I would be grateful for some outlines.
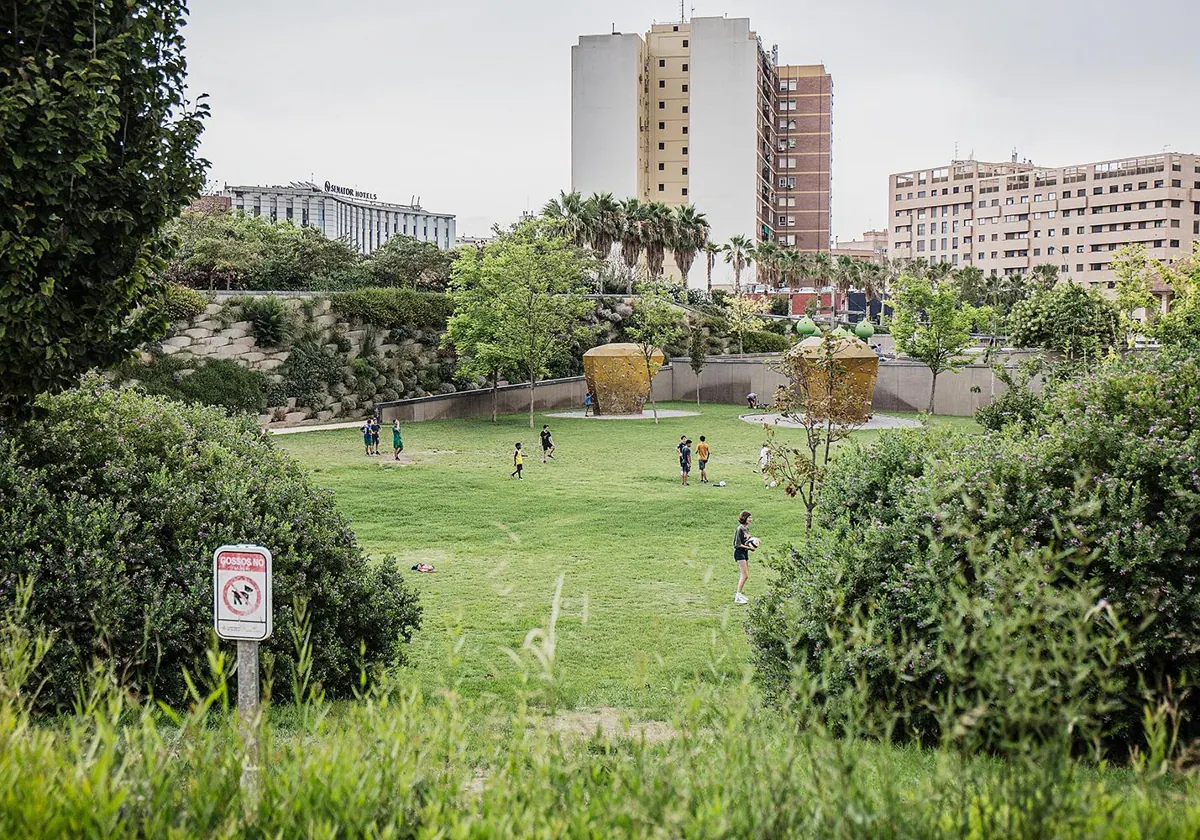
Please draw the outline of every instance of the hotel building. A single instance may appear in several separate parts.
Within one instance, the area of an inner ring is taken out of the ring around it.
[[[1115,251],[1127,244],[1144,244],[1148,257],[1169,262],[1192,253],[1193,242],[1200,240],[1200,155],[1167,153],[1051,168],[1027,162],[990,163],[960,159],[943,166],[889,175],[889,256],[976,266],[988,274],[1022,274],[1041,264],[1054,264],[1062,275],[1095,288],[1110,290],[1116,286],[1111,264]]]
[[[409,206],[378,201],[377,195],[339,186],[326,181],[323,186],[308,182],[294,182],[286,186],[226,186],[221,194],[229,198],[232,209],[277,221],[289,219],[299,226],[317,227],[330,239],[344,238],[360,253],[367,255],[395,235],[408,236],[447,250],[456,246],[455,215],[433,213],[422,208],[418,202]]]
[[[625,33],[582,36],[572,50],[572,188],[585,196],[610,191],[618,200],[630,197],[672,205],[693,204],[711,223],[710,239],[722,245],[735,235],[807,250],[829,249],[831,224],[832,80],[822,65],[779,66],[776,48],[766,49],[746,19],[701,17],[678,23],[656,24],[645,35]],[[731,283],[732,271],[721,261],[714,272],[714,282]],[[690,279],[695,286],[704,282],[704,265],[694,265]],[[752,267],[743,273],[743,283],[753,282]]]

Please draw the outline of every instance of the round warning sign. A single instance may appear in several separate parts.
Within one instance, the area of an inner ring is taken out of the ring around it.
[[[262,605],[262,592],[257,582],[243,574],[226,580],[222,592],[222,599],[227,610],[237,616],[242,617],[250,615],[257,611]]]

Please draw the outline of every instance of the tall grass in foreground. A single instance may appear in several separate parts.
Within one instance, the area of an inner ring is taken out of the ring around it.
[[[48,643],[24,633],[11,619],[0,628],[0,837],[827,837],[1195,837],[1200,830],[1200,793],[1194,778],[1171,770],[1161,715],[1150,715],[1156,737],[1144,757],[1123,770],[1080,763],[1052,744],[1006,760],[972,757],[962,751],[899,747],[859,734],[850,715],[838,732],[755,707],[747,683],[701,690],[676,710],[672,736],[654,743],[639,737],[568,738],[556,733],[553,716],[526,700],[554,694],[554,622],[530,634],[519,658],[528,677],[526,699],[500,717],[459,697],[452,685],[428,695],[399,683],[375,688],[333,713],[301,668],[291,687],[295,707],[268,708],[253,722],[258,754],[252,755],[222,687],[230,664],[215,650],[208,659],[211,693],[196,687],[193,706],[185,713],[135,704],[103,670],[94,675],[73,716],[48,723],[31,718],[29,676]],[[490,738],[471,734],[486,717]]]

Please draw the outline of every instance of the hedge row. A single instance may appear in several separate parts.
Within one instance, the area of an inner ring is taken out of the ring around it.
[[[453,309],[452,303],[446,295],[435,293],[393,288],[367,288],[360,290],[332,295],[331,299],[333,310],[340,315],[385,328],[401,326],[414,326],[419,328],[444,329]]]

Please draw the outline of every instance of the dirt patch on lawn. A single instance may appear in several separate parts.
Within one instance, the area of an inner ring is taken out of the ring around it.
[[[589,738],[599,732],[604,739],[611,740],[622,738],[644,739],[648,743],[660,743],[674,738],[678,733],[670,723],[662,721],[628,721],[627,710],[609,707],[561,712],[544,720],[555,732],[567,737]]]

